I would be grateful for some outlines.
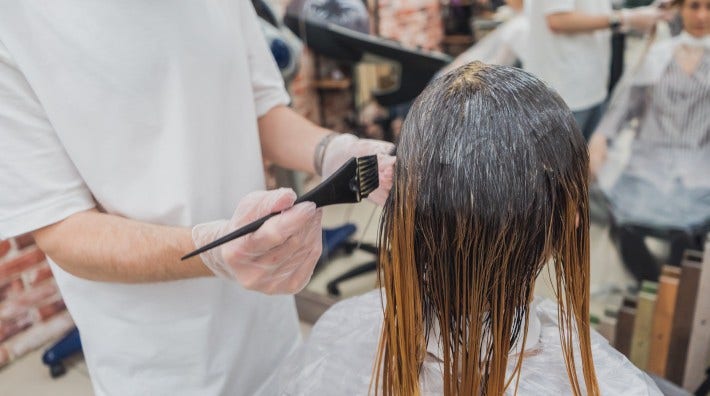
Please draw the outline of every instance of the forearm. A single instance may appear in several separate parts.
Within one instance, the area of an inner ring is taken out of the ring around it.
[[[263,116],[259,118],[258,123],[263,156],[276,164],[285,168],[314,173],[313,158],[315,148],[324,136],[333,132],[312,123],[289,108],[281,105],[272,109]]]
[[[645,111],[647,96],[648,95],[646,87],[629,86],[631,82],[623,81],[617,88],[596,130],[608,138],[612,138],[616,137],[625,125],[633,118],[640,118]]]
[[[180,262],[180,257],[194,249],[190,229],[149,224],[91,210],[75,214],[62,221],[35,231],[34,236],[40,248],[65,271],[82,278],[97,281],[132,283],[166,281],[212,275],[198,256],[184,262]]]
[[[600,14],[596,15],[577,12],[564,12],[547,15],[546,19],[548,26],[554,33],[565,33],[569,34],[590,32],[609,28],[609,20],[610,16],[605,14]]]

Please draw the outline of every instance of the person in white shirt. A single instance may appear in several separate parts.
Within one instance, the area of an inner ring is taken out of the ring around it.
[[[603,112],[603,104],[606,98],[611,56],[610,31],[614,29],[647,31],[660,19],[670,17],[670,15],[653,6],[629,9],[613,12],[610,0],[527,0],[524,5],[530,26],[527,38],[527,49],[523,67],[544,80],[559,92],[572,111],[584,136],[587,140],[594,130]]]
[[[352,156],[389,152],[392,144],[357,139],[351,135],[336,135],[309,122],[285,106],[289,100],[277,68],[263,38],[250,1],[197,2],[186,0],[89,2],[73,0],[47,2],[11,0],[0,3],[0,233],[1,239],[31,231],[47,256],[67,306],[81,333],[84,352],[96,395],[241,395],[272,394],[263,384],[276,366],[299,342],[299,330],[293,297],[266,294],[291,294],[301,289],[310,277],[321,250],[321,214],[311,202],[294,206],[293,190],[255,191],[264,189],[262,155],[280,166],[327,175]],[[281,211],[254,233],[182,263],[179,258],[204,241],[267,214]],[[393,157],[379,156],[382,188],[373,195],[381,202],[387,191]]]

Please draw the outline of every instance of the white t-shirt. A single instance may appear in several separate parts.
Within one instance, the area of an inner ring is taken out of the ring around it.
[[[281,78],[269,52],[249,0],[199,1],[185,0],[57,1],[9,0],[0,5],[0,239],[19,234],[62,220],[72,214],[99,205],[109,213],[153,223],[185,226],[230,217],[239,199],[248,192],[265,188],[256,118],[275,106],[289,103]],[[80,330],[87,362],[97,395],[251,395],[256,394],[277,363],[293,349],[300,338],[293,297],[271,297],[245,290],[234,283],[212,278],[135,285],[93,282],[71,276],[52,262],[52,268],[67,305]]]
[[[525,5],[525,12],[529,19],[528,49],[526,53],[524,68],[539,77],[555,89],[566,102],[572,111],[585,110],[602,102],[606,97],[611,57],[610,32],[607,28],[588,33],[562,34],[553,33],[547,25],[546,16],[555,13],[572,11],[598,15],[602,14],[607,15],[611,13],[611,5],[609,0],[526,0]]]

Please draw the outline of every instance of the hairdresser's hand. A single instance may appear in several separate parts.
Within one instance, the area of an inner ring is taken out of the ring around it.
[[[592,135],[589,144],[589,159],[590,175],[592,179],[596,179],[596,178],[606,159],[607,153],[607,137],[602,133],[597,132]]]
[[[272,191],[253,192],[244,197],[239,203],[231,220],[226,220],[194,226],[192,234],[194,243],[198,247],[270,213],[281,212],[281,214],[268,220],[256,231],[199,255],[207,267],[219,277],[238,281],[244,288],[270,294],[293,294],[303,289],[312,275],[315,265],[321,254],[322,248],[322,229],[321,225],[322,209],[316,209],[314,202],[306,202],[293,206],[297,195],[290,189],[280,189]]]
[[[324,178],[328,177],[347,161],[352,157],[358,157],[376,154],[378,157],[379,179],[379,187],[368,196],[369,199],[379,205],[383,205],[388,195],[392,185],[393,173],[393,167],[396,158],[390,155],[395,146],[391,143],[377,140],[365,139],[359,139],[355,136],[350,134],[342,134],[332,139],[328,144],[325,150],[322,168]]]
[[[661,20],[668,20],[672,17],[672,13],[666,10],[663,10],[656,6],[645,6],[629,9],[623,9],[621,12],[621,22],[623,31],[627,31],[632,30],[643,33],[648,32],[655,24]]]

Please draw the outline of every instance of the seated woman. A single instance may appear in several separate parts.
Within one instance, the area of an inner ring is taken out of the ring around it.
[[[381,219],[379,268],[382,290],[338,303],[322,316],[312,330],[310,338],[277,372],[281,395],[365,395],[369,393],[391,395],[496,395],[505,393],[527,395],[659,394],[653,382],[589,328],[589,255],[587,191],[588,164],[586,146],[573,117],[560,97],[536,78],[518,68],[471,63],[434,80],[418,99],[404,122],[392,188]],[[535,280],[549,261],[553,269],[559,304],[533,298]]]
[[[676,0],[684,27],[680,36],[654,44],[636,68],[632,68],[622,80],[606,114],[590,142],[591,173],[599,179],[602,188],[609,201],[613,219],[612,234],[618,243],[620,253],[627,266],[639,281],[644,279],[657,280],[661,267],[650,253],[643,240],[645,234],[655,234],[669,239],[671,243],[670,255],[663,263],[679,265],[685,248],[702,249],[702,242],[710,228],[710,0]],[[607,140],[619,147],[623,141],[630,141],[630,152],[624,165],[607,160]]]

